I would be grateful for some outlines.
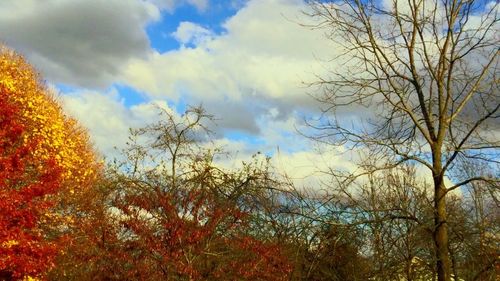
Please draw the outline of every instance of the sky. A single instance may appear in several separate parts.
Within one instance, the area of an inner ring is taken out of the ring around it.
[[[118,155],[117,151],[125,146],[130,127],[138,128],[154,121],[157,115],[152,104],[170,109],[177,114],[182,114],[187,107],[201,105],[218,120],[212,129],[215,133],[215,143],[232,154],[231,163],[247,160],[256,152],[273,157],[274,164],[297,179],[312,174],[320,167],[349,165],[348,160],[320,154],[312,143],[298,133],[305,120],[318,112],[318,105],[310,95],[315,90],[306,86],[326,70],[324,60],[330,58],[335,47],[332,42],[326,39],[322,31],[312,30],[301,25],[312,20],[304,14],[308,7],[302,0],[51,0],[1,0],[0,5],[0,40],[24,55],[42,74],[50,88],[57,93],[65,110],[88,129],[97,150],[109,159]]]
[[[66,111],[88,129],[96,149],[108,159],[119,156],[118,151],[125,147],[130,128],[139,128],[158,120],[157,106],[180,115],[190,106],[201,105],[218,120],[211,128],[214,132],[214,143],[230,153],[231,157],[221,164],[230,166],[250,159],[253,154],[272,156],[272,162],[276,168],[302,184],[317,184],[302,180],[321,181],[320,172],[331,168],[354,169],[353,160],[338,150],[325,151],[319,144],[310,141],[298,132],[308,131],[303,121],[320,115],[320,105],[311,97],[318,93],[316,88],[308,86],[333,70],[342,70],[345,62],[330,60],[342,51],[340,46],[327,38],[324,29],[312,29],[305,26],[316,23],[307,14],[309,6],[302,0],[45,0],[0,0],[0,40],[25,56],[41,73],[50,89],[56,93]],[[365,109],[352,107],[341,113],[345,120],[356,123],[356,118],[370,114]]]

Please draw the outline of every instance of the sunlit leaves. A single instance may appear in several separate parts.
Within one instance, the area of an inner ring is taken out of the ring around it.
[[[66,219],[65,223],[69,223],[68,216],[54,209],[61,192],[67,191],[71,194],[87,185],[95,177],[97,169],[92,151],[88,146],[86,135],[77,125],[75,121],[65,116],[56,101],[48,95],[48,91],[30,65],[26,63],[22,57],[4,47],[0,47],[0,279],[25,279],[44,278],[46,271],[54,266],[54,258],[59,253],[61,237],[55,233],[46,233],[50,227],[60,227],[61,217]]]
[[[38,225],[38,220],[51,205],[48,201],[42,200],[44,196],[55,192],[60,186],[61,170],[54,160],[48,155],[45,160],[36,161],[31,152],[38,142],[35,138],[27,142],[24,138],[26,130],[20,120],[21,111],[14,105],[8,102],[6,96],[6,90],[0,88],[0,220],[0,275],[15,278],[20,278],[42,274],[46,269],[52,266],[52,261],[56,253],[57,247],[53,242],[45,240],[42,232]],[[32,165],[37,162],[43,169]]]
[[[78,184],[83,184],[95,177],[95,164],[93,152],[88,146],[88,140],[84,131],[77,125],[76,121],[64,115],[60,107],[54,98],[45,87],[40,78],[30,65],[25,62],[23,58],[5,47],[0,47],[0,84],[9,102],[16,106],[20,112],[19,121],[26,128],[22,138],[25,145],[36,138],[36,144],[29,150],[35,160],[44,161],[52,157],[56,164],[62,168],[63,181],[72,189]],[[43,169],[43,165],[39,164],[32,168]],[[73,185],[68,185],[72,181]]]

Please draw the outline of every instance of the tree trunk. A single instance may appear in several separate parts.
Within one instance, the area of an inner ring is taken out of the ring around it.
[[[451,264],[448,251],[448,232],[446,218],[447,220],[446,201],[446,189],[443,182],[443,177],[442,173],[435,173],[434,178],[434,185],[435,189],[434,198],[434,215],[435,227],[433,236],[436,250],[436,265],[438,281],[451,281]]]

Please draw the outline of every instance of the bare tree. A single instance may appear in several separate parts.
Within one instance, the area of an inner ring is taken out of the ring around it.
[[[330,171],[344,186],[364,175],[377,171],[390,169],[406,162],[416,163],[431,170],[433,193],[433,240],[435,247],[436,270],[439,281],[451,280],[451,264],[449,252],[446,199],[451,191],[476,182],[488,182],[498,187],[498,176],[478,173],[457,181],[457,163],[463,160],[473,160],[498,169],[499,127],[497,120],[499,116],[500,96],[498,81],[499,51],[499,3],[469,0],[395,0],[379,1],[367,0],[311,1],[310,13],[316,21],[314,27],[324,28],[328,37],[341,47],[342,52],[331,61],[337,64],[337,69],[322,77],[315,84],[323,89],[322,94],[316,97],[325,105],[323,118],[317,123],[310,124],[319,131],[315,139],[353,150],[358,149],[368,153],[369,161],[359,160],[360,172]],[[366,117],[357,115],[353,122],[345,111],[364,108]],[[456,182],[450,186],[445,185],[446,177]]]
[[[465,280],[496,280],[499,272],[500,258],[498,254],[500,251],[500,237],[495,234],[500,232],[500,205],[498,201],[500,190],[490,183],[486,182],[475,182],[466,189],[460,197],[456,198],[451,198],[448,203],[449,208],[448,212],[450,219],[450,253],[452,260],[454,275],[459,276]],[[483,170],[484,174],[493,172],[484,170],[489,168],[476,165],[478,163],[464,163],[462,175],[466,176],[476,173],[477,170]]]

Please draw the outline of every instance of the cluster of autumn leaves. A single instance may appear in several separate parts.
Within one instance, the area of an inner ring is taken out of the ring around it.
[[[19,55],[5,47],[0,47],[0,280],[285,280],[293,268],[279,242],[260,235],[252,221],[257,209],[242,191],[253,190],[258,195],[258,187],[267,183],[261,168],[249,164],[236,172],[223,171],[211,163],[216,152],[192,145],[204,114],[196,110],[189,112],[177,123],[171,116],[156,128],[136,132],[138,137],[125,154],[125,160],[105,168],[89,144],[86,132],[71,118],[65,115],[55,97],[51,95],[35,70]],[[148,135],[164,142],[138,144]]]
[[[0,276],[12,278],[23,278],[29,276],[39,276],[54,265],[54,260],[60,250],[59,237],[49,238],[48,228],[72,215],[64,215],[54,210],[57,203],[56,198],[64,193],[70,194],[94,181],[98,169],[84,131],[78,126],[74,120],[64,116],[58,103],[48,94],[36,72],[21,57],[5,47],[0,47],[0,246]]]

